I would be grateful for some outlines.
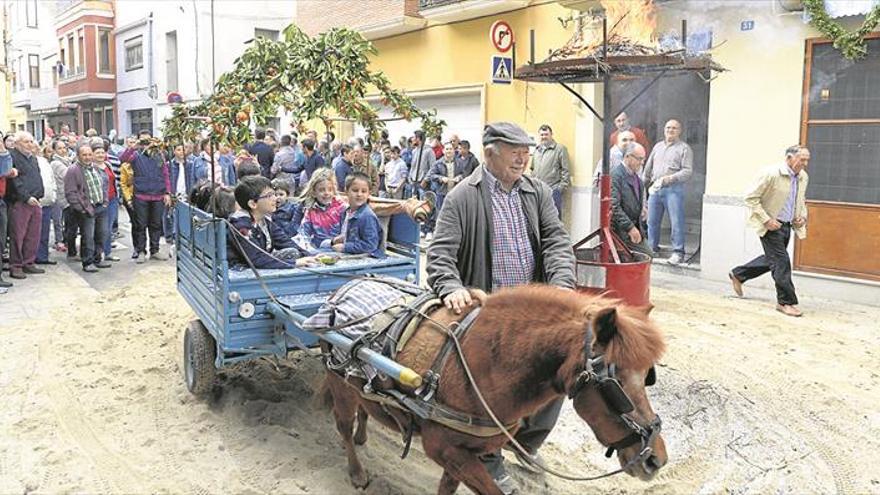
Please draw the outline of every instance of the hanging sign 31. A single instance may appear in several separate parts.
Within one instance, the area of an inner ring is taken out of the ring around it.
[[[490,38],[493,45],[498,51],[504,53],[511,49],[514,39],[514,35],[511,26],[506,22],[502,20],[498,20],[493,23],[490,29]]]

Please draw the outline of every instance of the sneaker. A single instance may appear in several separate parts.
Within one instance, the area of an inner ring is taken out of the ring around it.
[[[111,245],[111,249],[115,249],[119,248],[120,244],[116,242],[112,242]]]
[[[95,273],[99,271],[99,270],[95,265],[91,264],[83,267],[83,271],[89,273]]]
[[[431,242],[433,238],[433,233],[430,233],[430,232],[426,234],[425,239],[427,242]]]
[[[682,259],[683,257],[681,253],[675,252],[667,260],[668,264],[676,266],[681,264],[682,263]]]
[[[105,260],[113,262],[117,262],[121,260],[122,259],[117,256],[113,255],[112,255],[105,256]]]
[[[105,260],[103,260],[93,265],[99,268],[108,268],[112,267],[112,265],[109,261]]]
[[[45,270],[35,267],[37,266],[31,265],[25,265],[22,269],[22,271],[26,274],[44,274]]]
[[[494,480],[499,490],[505,495],[511,495],[517,492],[518,486],[511,476],[505,472],[500,473]]]
[[[160,251],[157,252],[150,255],[150,260],[161,261],[165,261],[169,259],[167,254],[164,253]]]
[[[0,288],[9,288],[13,286],[13,283],[6,281],[4,281],[1,277],[0,279]]]
[[[138,253],[133,256],[133,258],[136,264],[142,264],[146,262],[146,253]]]

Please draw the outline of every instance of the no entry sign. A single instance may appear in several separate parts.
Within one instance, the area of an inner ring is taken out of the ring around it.
[[[503,53],[509,51],[514,40],[514,35],[512,29],[508,23],[499,19],[491,25],[490,32],[490,38],[493,45],[498,51]]]

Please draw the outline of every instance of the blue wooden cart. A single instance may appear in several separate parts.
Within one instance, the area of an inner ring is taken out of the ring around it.
[[[396,214],[387,219],[386,259],[361,257],[343,258],[333,265],[304,269],[259,269],[259,277],[251,270],[230,270],[227,258],[227,222],[181,202],[176,207],[175,221],[177,236],[176,261],[178,290],[198,317],[186,327],[184,339],[184,371],[187,388],[195,395],[204,395],[213,387],[216,370],[226,365],[263,356],[283,357],[295,348],[316,346],[319,337],[345,349],[351,342],[335,332],[310,333],[301,328],[302,321],[315,312],[331,293],[354,277],[368,274],[393,277],[418,283],[420,270],[418,225],[405,214]],[[359,356],[400,381],[416,386],[421,379],[415,373],[363,347],[357,352]]]

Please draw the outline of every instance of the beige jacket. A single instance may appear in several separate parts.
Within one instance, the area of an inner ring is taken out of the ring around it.
[[[784,207],[790,193],[790,170],[786,164],[769,166],[762,170],[757,181],[745,196],[744,201],[751,211],[748,223],[762,237],[768,230],[763,224],[770,219],[776,219]],[[808,182],[808,174],[803,169],[798,176],[798,189],[795,204],[794,218],[807,218],[807,211],[805,203],[805,194]],[[806,238],[806,224],[800,227],[791,226],[798,238],[802,239]]]

